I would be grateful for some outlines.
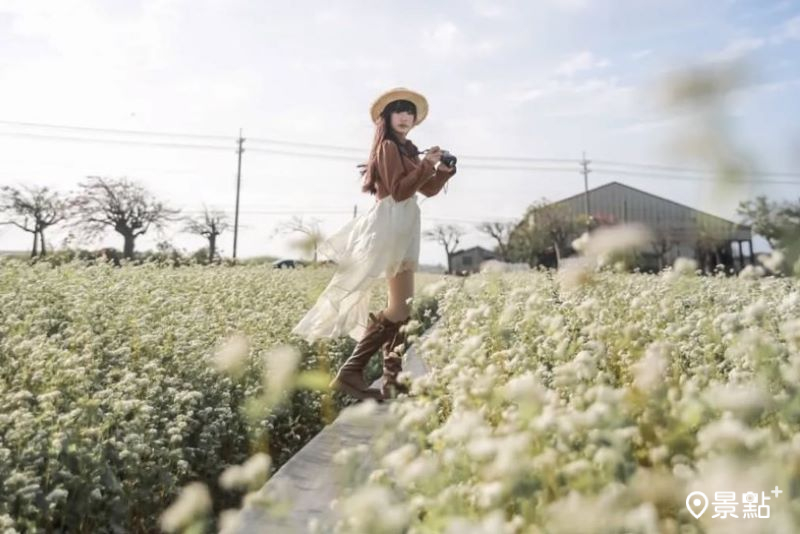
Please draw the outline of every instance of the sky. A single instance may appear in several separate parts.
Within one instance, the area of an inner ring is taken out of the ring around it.
[[[241,127],[244,139],[238,256],[298,257],[290,235],[275,234],[275,229],[296,214],[330,234],[374,203],[374,198],[361,192],[356,165],[366,158],[373,134],[368,107],[384,90],[402,85],[425,94],[431,107],[427,120],[408,135],[420,148],[438,145],[459,156],[459,170],[445,191],[432,198],[419,197],[423,231],[437,224],[457,224],[465,231],[460,247],[494,244],[474,228],[480,221],[514,221],[537,199],[557,200],[583,191],[579,160],[587,155],[590,189],[614,180],[735,221],[738,202],[763,194],[776,201],[800,198],[800,26],[800,1],[672,0],[405,1],[272,2],[236,0],[0,0],[0,185],[38,185],[70,194],[86,176],[126,177],[138,181],[160,199],[188,215],[199,214],[204,206],[226,212],[233,223],[236,191],[236,141]],[[697,115],[689,108],[669,107],[665,87],[684,69],[721,67],[737,63],[747,75],[720,103],[721,130],[761,174],[754,180],[720,192],[710,162],[685,148],[697,131]],[[174,226],[161,235],[151,232],[137,240],[137,251],[149,248],[164,238],[192,252],[206,243]],[[0,226],[0,250],[30,250],[33,236],[11,226]],[[421,263],[445,264],[444,248],[435,242],[422,241]],[[694,174],[640,167],[612,167],[609,161],[697,169]],[[122,246],[122,237],[111,232],[90,246]],[[222,254],[232,255],[233,231],[221,236]],[[56,226],[45,237],[58,245],[68,230]],[[756,252],[769,249],[763,240],[755,239]],[[518,162],[510,158],[556,160]]]

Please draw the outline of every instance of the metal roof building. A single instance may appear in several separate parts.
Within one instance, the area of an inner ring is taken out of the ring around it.
[[[566,206],[569,212],[575,215],[585,214],[588,200],[588,213],[604,223],[637,222],[647,225],[659,241],[654,243],[650,255],[651,267],[658,269],[672,264],[678,256],[694,258],[704,270],[711,271],[718,263],[737,270],[742,269],[747,262],[754,264],[752,249],[752,233],[751,228],[615,181],[589,190],[588,194],[580,193],[555,202],[554,205]],[[743,243],[747,243],[747,255],[743,249]]]

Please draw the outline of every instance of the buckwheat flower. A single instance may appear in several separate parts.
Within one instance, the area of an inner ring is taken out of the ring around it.
[[[385,455],[381,461],[381,465],[396,472],[398,472],[405,468],[417,455],[418,451],[416,446],[412,444],[405,444]]]
[[[212,362],[214,367],[218,370],[237,378],[242,376],[246,369],[247,360],[251,347],[250,342],[248,337],[240,333],[236,333],[227,339],[215,353]]]
[[[440,281],[429,284],[423,287],[421,290],[422,295],[426,297],[433,297],[441,291],[446,288],[447,284],[447,280],[440,280]]]
[[[413,428],[419,428],[424,427],[425,423],[431,419],[435,413],[435,405],[432,403],[425,403],[425,404],[413,406],[401,419],[397,427],[402,431],[406,431]]]
[[[461,346],[456,355],[457,358],[461,358],[470,357],[480,349],[483,343],[484,338],[484,334],[478,334],[469,337],[462,342]]]
[[[59,487],[53,490],[46,496],[46,500],[50,502],[55,502],[67,500],[66,499],[69,493],[68,490]]]
[[[272,463],[271,457],[267,454],[263,452],[258,452],[250,457],[242,466],[242,476],[247,485],[251,488],[255,488],[259,487],[265,483],[269,475],[269,471]]]
[[[583,232],[579,238],[574,239],[571,243],[573,249],[579,252],[584,252],[590,240],[589,232]]]
[[[162,513],[159,518],[160,525],[163,530],[167,532],[173,532],[188,526],[195,520],[206,515],[210,512],[212,504],[210,495],[206,485],[199,482],[192,482],[183,488],[177,500]]]
[[[753,280],[761,278],[766,274],[764,268],[760,266],[747,265],[737,276],[741,279],[746,279]]]
[[[669,365],[668,357],[670,345],[663,342],[654,342],[649,345],[643,358],[631,366],[634,376],[634,385],[639,389],[645,391],[652,391],[663,385],[664,376]]]
[[[659,446],[651,448],[648,453],[650,460],[653,464],[656,464],[664,462],[669,458],[669,447],[665,445],[661,445]]]
[[[698,453],[703,454],[713,450],[724,450],[742,447],[751,450],[763,443],[768,439],[770,431],[768,428],[760,429],[753,429],[746,426],[727,412],[722,419],[710,423],[698,432]]]
[[[479,508],[487,509],[498,505],[505,494],[505,485],[499,481],[493,481],[480,484],[475,488],[476,496],[476,503]]]
[[[763,411],[772,405],[772,400],[769,394],[760,386],[753,383],[740,385],[715,383],[704,392],[703,397],[711,406],[721,411],[728,411],[747,420],[760,416]]]
[[[478,412],[466,410],[452,412],[443,426],[431,433],[445,441],[452,443],[464,442],[470,437],[489,434],[483,416]]]
[[[658,511],[652,502],[644,502],[634,509],[628,512],[625,516],[623,522],[624,527],[632,532],[644,534],[660,534],[662,531],[659,525]]]
[[[343,448],[337,451],[332,458],[333,462],[339,465],[349,465],[353,460],[357,461],[361,458],[368,452],[368,447],[363,443],[357,445]]]
[[[800,311],[800,291],[793,291],[784,297],[778,307],[778,311],[782,314],[790,314],[796,311]]]
[[[788,343],[793,346],[795,350],[800,350],[800,319],[793,319],[780,325],[780,330]]]
[[[399,470],[397,474],[397,480],[403,485],[407,487],[418,482],[428,479],[436,474],[438,467],[438,462],[435,457],[428,455],[427,456],[419,457],[413,460],[404,468]]]
[[[677,257],[673,264],[673,272],[678,276],[692,276],[697,274],[698,265],[696,260],[691,258],[683,257]]]
[[[758,301],[745,308],[743,315],[746,323],[752,325],[759,324],[769,310],[767,302],[760,298]]]
[[[764,255],[761,259],[763,264],[771,271],[776,273],[781,271],[781,269],[784,263],[785,257],[782,251],[778,249],[772,251],[772,253],[768,255]]]
[[[272,349],[266,354],[264,369],[264,380],[267,395],[274,401],[277,399],[293,386],[293,380],[297,370],[301,355],[298,349],[291,345],[283,345]]]
[[[685,481],[690,480],[697,475],[690,467],[684,464],[677,464],[672,468],[672,472],[675,477],[679,479]]]
[[[482,437],[477,437],[469,442],[466,447],[467,452],[472,459],[478,461],[483,461],[491,459],[496,454],[497,448],[497,444],[494,438],[486,436]]]
[[[520,469],[525,467],[526,463],[527,454],[532,438],[530,434],[520,432],[497,439],[497,452],[494,460],[486,471],[490,478],[498,479],[502,478],[515,476],[520,473]]]
[[[546,400],[546,390],[531,372],[527,372],[519,376],[514,377],[505,384],[501,390],[502,396],[507,400],[521,404],[537,406],[543,404]]]
[[[240,510],[236,509],[226,509],[221,512],[219,517],[220,529],[219,534],[233,534],[243,527]]]
[[[546,508],[546,526],[548,531],[556,532],[588,534],[606,532],[617,522],[617,515],[614,509],[598,497],[581,495],[577,490],[570,490],[567,496],[549,504]]]
[[[650,230],[646,225],[639,223],[626,223],[612,226],[605,226],[598,228],[591,233],[587,242],[582,250],[583,254],[592,256],[609,255],[618,252],[639,248],[647,245],[652,239],[652,234]]]
[[[232,489],[238,487],[246,486],[246,481],[243,472],[242,466],[238,465],[232,465],[225,469],[218,479],[221,487],[228,489]]]
[[[612,468],[622,463],[623,459],[622,455],[616,449],[609,447],[600,447],[595,453],[593,457],[594,462],[602,466]]]
[[[557,279],[561,287],[566,290],[573,290],[583,286],[590,285],[595,281],[595,266],[592,259],[580,256],[576,257],[569,257],[562,260],[557,273]]]
[[[579,476],[588,471],[591,470],[591,464],[586,458],[581,458],[568,463],[562,467],[562,472],[569,477],[575,477]]]
[[[377,534],[401,533],[405,531],[411,518],[406,508],[400,503],[395,502],[392,492],[383,486],[368,485],[360,488],[353,494],[342,500],[338,503],[337,509],[349,531],[366,532]]]
[[[371,472],[367,478],[367,482],[372,484],[379,485],[389,485],[393,477],[390,477],[390,473],[384,469],[376,469]]]

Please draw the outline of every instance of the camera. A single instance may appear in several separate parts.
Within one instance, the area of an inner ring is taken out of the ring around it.
[[[446,150],[442,150],[442,154],[440,160],[442,164],[452,168],[456,165],[457,157]]]

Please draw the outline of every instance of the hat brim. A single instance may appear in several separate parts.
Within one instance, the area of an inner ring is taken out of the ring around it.
[[[419,93],[405,88],[394,88],[380,95],[374,102],[371,107],[370,112],[373,123],[377,122],[381,113],[389,103],[398,100],[407,100],[412,102],[416,106],[417,112],[415,125],[421,124],[428,114],[428,104],[426,98]]]

